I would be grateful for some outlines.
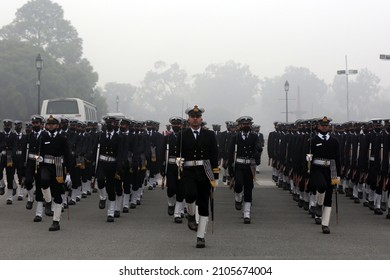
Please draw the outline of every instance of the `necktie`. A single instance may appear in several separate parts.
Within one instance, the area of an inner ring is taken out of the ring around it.
[[[194,131],[194,135],[195,139],[197,139],[199,132],[198,131]]]
[[[327,141],[326,140],[326,135],[324,135],[322,136],[323,140]]]
[[[243,139],[246,140],[248,136],[245,132],[243,135]]]
[[[35,138],[37,139],[38,137],[38,132],[33,133],[35,134]]]
[[[111,134],[109,132],[107,135],[107,139],[110,140],[111,138]]]

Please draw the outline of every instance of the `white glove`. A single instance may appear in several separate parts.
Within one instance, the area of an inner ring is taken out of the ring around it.
[[[176,164],[181,170],[184,164],[184,158],[176,158]]]
[[[306,161],[310,162],[311,160],[312,162],[313,155],[314,154],[306,154]]]
[[[70,174],[67,174],[65,180],[65,184],[69,187],[73,186],[72,185],[72,183],[71,179]]]

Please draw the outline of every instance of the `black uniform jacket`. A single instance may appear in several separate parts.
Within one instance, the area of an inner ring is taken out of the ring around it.
[[[184,158],[184,161],[201,160],[210,160],[211,165],[212,169],[218,168],[218,148],[216,138],[214,132],[209,130],[201,129],[199,136],[195,139],[191,129],[188,128],[179,133],[177,140],[177,147],[178,147],[176,156]],[[197,166],[195,167],[184,167],[184,177],[188,176],[200,180],[208,180],[203,166]]]

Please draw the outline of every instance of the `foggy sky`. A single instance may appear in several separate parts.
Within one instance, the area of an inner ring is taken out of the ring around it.
[[[390,40],[388,36],[390,0],[322,1],[299,0],[293,1],[272,0],[267,1],[229,0],[93,0],[53,0],[63,8],[65,20],[70,20],[83,40],[84,57],[88,59],[99,76],[99,86],[109,82],[131,83],[138,86],[147,71],[152,69],[154,62],[161,60],[169,64],[177,62],[189,75],[200,73],[211,63],[224,63],[229,60],[249,65],[252,72],[260,78],[283,75],[285,68],[289,66],[306,67],[328,84],[332,83],[337,70],[345,69],[345,56],[348,55],[348,69],[358,69],[367,68],[381,79],[380,86],[390,87],[390,61],[379,60],[379,54],[390,54]],[[27,0],[0,1],[0,27],[9,24],[15,17],[15,13]]]

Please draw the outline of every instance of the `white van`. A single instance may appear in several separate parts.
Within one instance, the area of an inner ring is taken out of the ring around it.
[[[41,115],[46,119],[51,115],[62,118],[74,119],[82,121],[97,121],[97,111],[96,106],[88,102],[78,98],[57,98],[55,99],[49,99],[43,100],[41,110]]]

